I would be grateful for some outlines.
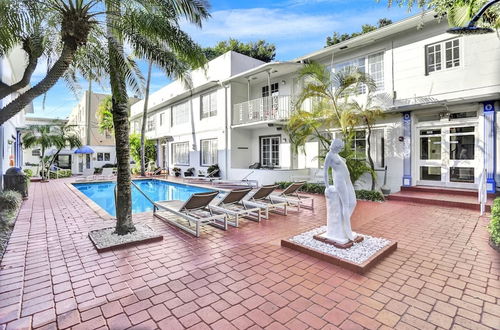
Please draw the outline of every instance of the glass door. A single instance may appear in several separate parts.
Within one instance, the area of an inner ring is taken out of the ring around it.
[[[476,126],[447,126],[423,128],[418,128],[418,153],[417,166],[418,184],[444,186],[462,188],[467,188],[476,183],[476,169],[479,163],[478,159],[476,131]]]

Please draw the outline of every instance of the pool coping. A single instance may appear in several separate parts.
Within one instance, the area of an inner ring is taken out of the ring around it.
[[[92,181],[84,181],[80,182],[74,181],[65,183],[73,193],[74,193],[83,201],[100,217],[104,220],[109,220],[116,221],[116,217],[112,216],[101,207],[95,202],[75,187],[74,184],[83,184],[88,183],[92,184],[117,182],[114,180],[94,180]],[[213,188],[209,188],[209,186],[191,184],[178,182],[169,180],[164,178],[148,177],[141,177],[137,178],[132,178],[132,180],[154,180],[163,181],[180,185],[192,186],[192,187],[208,189],[216,190],[224,192],[230,191],[230,189],[225,189],[221,188],[217,189]],[[145,211],[143,212],[134,213],[134,214],[151,213],[153,211]]]

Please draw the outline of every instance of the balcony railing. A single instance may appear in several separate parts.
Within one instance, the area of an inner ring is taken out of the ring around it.
[[[263,121],[282,120],[288,119],[294,110],[294,105],[293,98],[288,95],[280,95],[274,96],[260,98],[236,104],[233,105],[233,125],[245,124]]]

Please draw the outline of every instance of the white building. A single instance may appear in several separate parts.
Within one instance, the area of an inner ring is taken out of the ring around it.
[[[486,169],[488,175],[489,191],[493,192],[500,176],[498,167],[496,110],[500,105],[500,40],[496,34],[469,36],[458,36],[447,33],[447,21],[438,22],[431,13],[418,15],[285,63],[263,63],[233,52],[228,53],[210,62],[205,76],[201,70],[193,72],[193,89],[184,88],[178,80],[152,95],[148,123],[148,138],[157,139],[160,152],[159,164],[164,167],[174,167],[204,169],[213,163],[218,163],[225,178],[239,179],[253,171],[250,177],[264,184],[301,177],[314,177],[320,167],[318,142],[309,142],[302,153],[293,154],[288,135],[282,130],[304,83],[298,79],[298,71],[305,61],[317,61],[334,71],[349,65],[355,65],[369,73],[379,85],[376,96],[385,109],[387,115],[376,124],[372,140],[372,156],[378,168],[388,167],[388,184],[393,192],[399,190],[402,185],[435,185],[445,187],[476,188],[482,171]],[[366,135],[364,129],[360,128],[355,141],[360,152],[366,150]],[[141,102],[131,108],[135,129],[140,124]],[[250,171],[249,166],[258,162],[263,168]]]
[[[21,136],[21,130],[25,125],[25,114],[34,112],[31,104],[16,115],[0,126],[0,190],[3,186],[3,175],[8,168],[13,167],[22,167],[23,162],[23,158]],[[7,56],[0,58],[0,75],[1,81],[7,84],[14,84],[22,78],[26,64],[26,57],[24,52],[20,48],[16,48]],[[14,93],[0,100],[0,108],[8,104],[17,97],[18,93]]]

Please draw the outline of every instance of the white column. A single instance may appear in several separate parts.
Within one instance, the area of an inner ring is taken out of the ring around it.
[[[496,168],[495,142],[496,144],[495,119],[495,110],[494,101],[488,102],[483,102],[484,126],[484,167],[487,172],[487,193],[495,193],[496,191],[495,172]]]
[[[404,142],[403,149],[403,186],[412,186],[412,179],[411,174],[412,170],[411,165],[412,165],[411,144],[411,133],[412,129],[411,124],[411,112],[402,112],[403,130],[403,144]]]

